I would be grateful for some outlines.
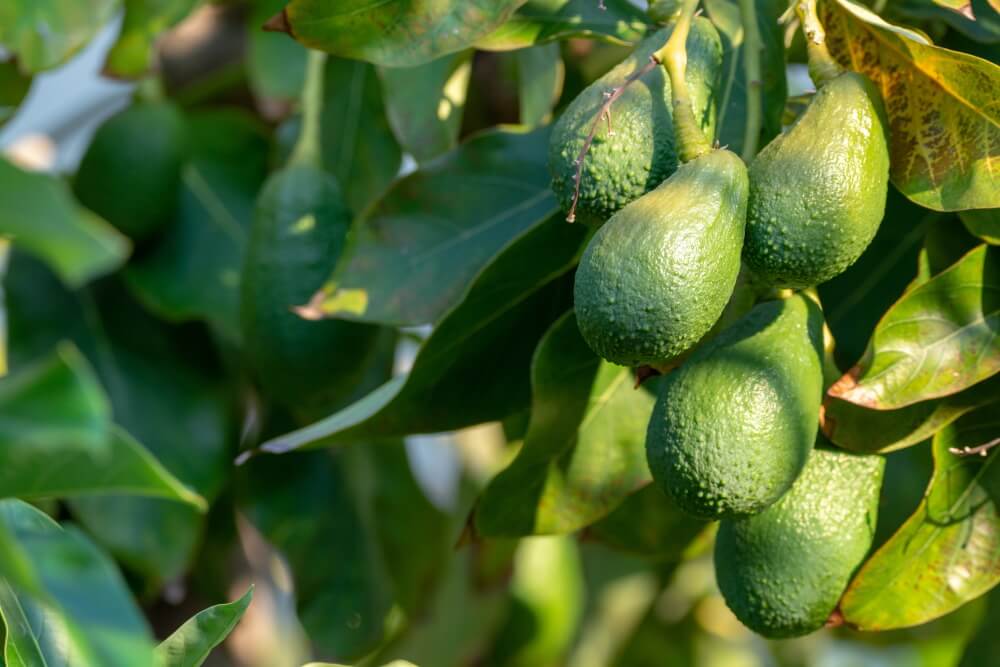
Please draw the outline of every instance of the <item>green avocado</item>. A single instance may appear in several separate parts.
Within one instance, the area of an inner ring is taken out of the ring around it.
[[[653,477],[684,511],[705,519],[757,514],[775,502],[790,488],[801,471],[815,442],[823,385],[822,362],[822,314],[814,302],[800,294],[786,299],[759,304],[748,314],[693,353],[687,362],[663,379],[647,432],[647,459]]]
[[[181,111],[171,103],[136,103],[108,119],[96,132],[81,162],[74,181],[74,194],[82,204],[104,218],[127,236],[136,241],[145,240],[169,222],[174,212],[180,185],[182,163],[185,158],[187,140],[185,123]]]
[[[598,355],[616,364],[628,366],[650,365],[660,366],[693,346],[716,322],[731,296],[740,268],[740,253],[743,241],[748,184],[746,168],[737,155],[725,150],[714,150],[679,167],[667,181],[622,209],[597,231],[584,252],[575,277],[574,298],[578,324],[583,338]]]
[[[302,417],[316,417],[334,408],[352,394],[367,366],[366,361],[376,354],[379,328],[371,325],[337,320],[308,321],[295,314],[291,308],[305,304],[330,275],[344,248],[352,218],[335,178],[321,169],[305,165],[292,165],[272,174],[260,193],[246,253],[241,288],[241,322],[246,358],[265,394]]]
[[[821,440],[796,483],[779,501],[756,516],[723,520],[720,525],[714,554],[717,582],[729,607],[746,626],[765,637],[784,638],[805,635],[821,628],[835,609],[852,576],[870,549],[874,533],[885,461],[881,456],[852,454],[827,446]]]
[[[823,85],[790,130],[774,139],[760,152],[750,166],[750,194],[744,255],[750,269],[764,282],[777,287],[799,288],[816,285],[835,277],[856,261],[872,240],[883,218],[888,186],[889,157],[881,99],[871,82],[862,75],[847,71]]]
[[[577,215],[584,222],[603,222],[626,205],[657,186],[677,169],[679,162],[674,133],[671,87],[664,67],[657,66],[626,88],[611,108],[610,124],[603,121],[599,124],[592,144],[584,160]],[[577,160],[608,93],[624,84],[627,78],[648,63],[652,55],[666,43],[672,30],[662,29],[641,42],[632,55],[581,92],[566,109],[554,127],[549,144],[549,168],[552,175],[552,187],[564,209],[569,211],[574,197]],[[722,60],[721,39],[708,19],[698,18],[693,22],[687,42],[688,62],[686,76],[696,118],[708,137],[714,137],[716,115],[716,91]]]

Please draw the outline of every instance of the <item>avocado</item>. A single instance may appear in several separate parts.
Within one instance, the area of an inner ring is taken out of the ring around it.
[[[790,488],[801,471],[815,442],[823,385],[822,360],[822,316],[817,304],[799,293],[787,299],[763,303],[693,353],[687,362],[663,379],[647,432],[647,458],[652,476],[683,510],[705,519],[757,514],[775,502]]]
[[[667,181],[622,209],[595,233],[583,255],[575,276],[574,297],[578,325],[585,341],[600,356],[614,363],[627,366],[663,365],[695,344],[713,326],[728,302],[739,273],[747,196],[747,172],[742,160],[727,150],[714,150],[679,167]]]
[[[168,102],[136,103],[108,119],[96,132],[82,159],[74,181],[74,193],[82,204],[105,219],[135,242],[147,239],[169,222],[175,210],[181,178],[181,167],[186,155],[186,129],[182,112],[173,104]]]
[[[851,578],[871,547],[875,528],[885,460],[879,455],[856,455],[833,448],[821,440],[811,455],[803,473],[789,491],[778,502],[755,516],[721,521],[714,553],[717,582],[727,604],[741,622],[754,631],[768,638],[784,638],[805,635],[821,628],[835,609]]]
[[[670,82],[663,67],[657,66],[627,87],[611,108],[610,125],[602,119],[583,164],[577,215],[582,221],[602,223],[627,204],[659,185],[677,169],[679,162],[673,127],[673,108]],[[565,210],[570,210],[574,196],[577,160],[607,95],[625,83],[627,78],[648,64],[652,55],[666,43],[672,30],[664,28],[642,41],[628,58],[584,90],[571,102],[554,127],[549,144],[549,168],[552,175],[552,188]],[[713,138],[716,119],[716,92],[722,59],[721,39],[708,19],[698,18],[693,22],[687,42],[688,62],[686,76],[696,118],[707,135]]]
[[[335,177],[315,166],[298,164],[281,169],[268,179],[259,196],[245,258],[241,289],[241,324],[246,358],[265,394],[302,417],[317,417],[341,404],[353,391],[377,347],[379,327],[340,320],[306,321],[292,311],[293,307],[305,304],[331,273],[344,248],[352,218]]]
[[[882,102],[872,83],[862,75],[846,71],[822,86],[793,126],[762,149],[750,166],[750,194],[744,257],[750,269],[763,282],[776,287],[800,288],[816,285],[835,277],[856,261],[874,237],[884,214],[888,183],[889,158]]]

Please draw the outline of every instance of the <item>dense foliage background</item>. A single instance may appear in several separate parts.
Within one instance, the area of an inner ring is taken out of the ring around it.
[[[822,0],[819,7],[832,53],[843,65],[869,75],[884,95],[891,129],[892,184],[885,218],[872,246],[850,270],[817,289],[832,336],[829,381],[849,370],[825,404],[821,427],[837,446],[888,456],[875,548],[841,604],[847,626],[795,640],[769,643],[743,629],[726,608],[714,584],[710,555],[714,527],[681,514],[650,482],[643,446],[655,381],[635,390],[633,371],[598,360],[580,338],[571,312],[572,274],[590,230],[563,221],[545,165],[550,122],[579,92],[620,60],[674,5],[607,0],[348,2],[344,0],[0,0],[0,123],[19,118],[43,83],[104,30],[116,35],[102,59],[104,77],[135,82],[130,107],[148,115],[99,132],[78,173],[64,137],[118,110],[81,107],[70,124],[41,138],[5,135],[0,168],[0,370],[0,609],[6,665],[196,665],[229,636],[206,664],[300,665],[316,658],[376,666],[401,658],[419,665],[996,665],[1000,569],[1000,471],[996,462],[1000,358],[1000,189],[1000,15],[993,0],[876,1],[874,14],[845,0]],[[725,46],[717,140],[748,160],[799,113],[810,90],[801,33],[782,0],[703,0]],[[247,258],[264,182],[285,166],[299,137],[309,48],[328,52],[317,99],[319,165],[336,179],[353,219],[347,246],[295,278]],[[249,283],[282,285],[302,314],[279,349],[248,340],[239,302]],[[260,353],[300,364],[277,380],[261,375]],[[342,343],[316,350],[307,320]]]

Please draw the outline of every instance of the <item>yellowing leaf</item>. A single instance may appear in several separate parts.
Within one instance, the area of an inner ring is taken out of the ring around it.
[[[890,128],[891,180],[905,195],[922,206],[938,210],[1000,207],[1000,67],[980,58],[931,45],[921,34],[889,24],[847,0],[823,0],[820,6],[821,18],[827,31],[827,44],[833,56],[844,66],[867,75],[876,83],[884,99]]]

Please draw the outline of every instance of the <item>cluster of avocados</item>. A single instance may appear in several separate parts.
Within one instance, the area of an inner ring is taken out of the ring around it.
[[[796,637],[822,628],[871,545],[885,460],[878,456],[859,456],[838,450],[817,434],[823,391],[823,314],[815,300],[804,290],[834,277],[854,263],[873,239],[885,211],[889,162],[882,103],[872,84],[858,73],[840,72],[819,82],[819,89],[798,121],[759,152],[748,168],[737,155],[718,146],[683,163],[675,134],[670,80],[659,66],[634,81],[614,103],[614,135],[601,122],[582,165],[577,161],[608,91],[621,84],[667,42],[670,32],[665,28],[640,43],[631,57],[578,95],[552,130],[550,154],[554,191],[568,209],[579,187],[576,211],[596,228],[575,275],[575,311],[582,337],[598,355],[616,364],[665,370],[683,363],[663,377],[647,433],[647,459],[653,478],[686,513],[721,522],[715,548],[717,580],[729,607],[746,626],[767,637]],[[696,122],[710,139],[714,134],[722,46],[710,21],[695,17],[687,41],[687,82]],[[716,325],[732,295],[742,267],[763,300],[727,328]]]

